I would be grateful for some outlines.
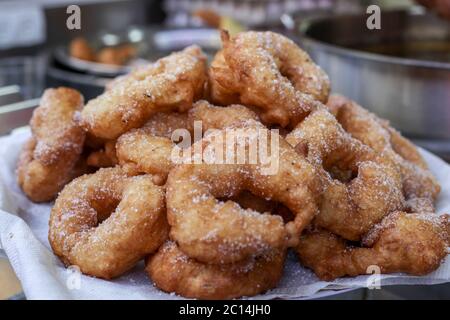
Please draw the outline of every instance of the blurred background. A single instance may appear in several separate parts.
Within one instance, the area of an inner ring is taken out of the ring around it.
[[[290,37],[310,53],[312,57],[330,76],[333,92],[346,95],[390,121],[397,128],[420,145],[450,162],[450,0],[186,0],[67,0],[0,0],[0,136],[27,124],[43,90],[47,87],[68,86],[78,89],[89,99],[101,93],[108,81],[140,64],[147,63],[193,43],[200,45],[211,58],[220,46],[219,29],[226,29],[233,33],[249,29],[277,31]],[[360,290],[336,296],[341,299],[402,298],[450,298],[448,285],[425,287],[391,287],[380,290]],[[0,253],[0,298],[21,297],[20,286]]]

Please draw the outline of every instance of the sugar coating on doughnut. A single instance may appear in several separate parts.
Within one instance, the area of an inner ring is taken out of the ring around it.
[[[252,296],[266,291],[276,286],[282,275],[285,257],[285,251],[275,251],[259,257],[252,258],[232,264],[204,264],[190,258],[181,251],[173,241],[167,241],[156,254],[147,259],[146,270],[155,285],[166,292],[173,292],[189,298],[208,299],[230,299],[245,296]]]
[[[429,211],[437,197],[440,191],[440,187],[436,180],[427,167],[425,162],[415,146],[394,129],[390,127],[388,122],[379,118],[354,102],[344,97],[335,95],[330,97],[328,104],[328,108],[330,109],[347,132],[357,139],[368,145],[376,151],[383,154],[396,164],[402,176],[403,184],[403,192],[407,200],[414,205],[411,209],[412,212],[418,212]]]
[[[191,46],[180,52],[174,53],[150,65],[142,67],[136,71],[118,81],[101,95],[87,103],[81,114],[82,123],[90,133],[102,138],[114,139],[130,129],[140,127],[154,114],[158,112],[167,112],[173,110],[183,112],[192,107],[192,103],[203,95],[204,87],[206,80],[206,59],[199,47]]]
[[[75,116],[83,106],[83,98],[79,92],[68,88],[61,87],[54,89],[47,89],[42,96],[39,107],[34,110],[30,123],[32,132],[32,136],[24,146],[19,157],[17,172],[18,183],[29,198],[36,202],[51,201],[63,187],[68,182],[79,174],[80,165],[76,171],[75,167],[79,162],[85,138],[85,133],[75,120]]]
[[[381,273],[405,272],[414,275],[424,275],[438,268],[446,256],[449,243],[449,230],[450,224],[449,215],[411,214],[403,212],[394,212],[377,224],[364,240],[364,245],[370,247],[356,247],[348,243],[343,239],[322,229],[309,230],[303,235],[296,250],[303,265],[313,269],[320,279],[329,281],[339,277],[367,274],[369,268],[376,266]]]
[[[183,252],[200,261],[210,263],[230,263],[271,250],[286,247],[291,241],[295,241],[305,226],[313,219],[317,212],[315,195],[319,194],[320,185],[314,167],[301,156],[280,137],[260,125],[249,123],[249,128],[259,128],[254,136],[234,144],[244,143],[247,148],[263,134],[269,135],[272,139],[279,138],[279,167],[275,174],[263,174],[261,163],[253,164],[210,164],[206,162],[199,164],[183,164],[176,167],[168,174],[167,189],[168,220],[171,227],[171,236],[178,244]],[[285,224],[280,216],[265,214],[249,209],[244,209],[231,200],[225,201],[219,200],[235,196],[245,190],[249,191],[259,197],[281,202],[293,212],[294,220]],[[206,148],[214,141],[210,135],[190,147],[195,152],[197,143]]]
[[[313,63],[307,54],[288,38],[271,32],[244,32],[231,39],[227,34],[222,34],[224,49],[218,53],[209,70],[210,79],[209,83],[211,99],[216,103],[227,104],[233,102],[255,107],[261,110],[261,120],[267,124],[278,124],[282,126],[293,126],[303,118],[315,103],[314,100],[326,102],[329,94],[329,81],[327,76],[318,66]]]
[[[66,186],[57,199],[51,213],[49,225],[49,241],[55,254],[60,257],[65,264],[78,266],[83,273],[102,278],[108,279],[118,276],[133,267],[140,259],[156,250],[167,239],[168,228],[165,212],[164,190],[154,184],[150,175],[129,176],[119,167],[112,168],[100,169],[95,174],[85,175],[76,179]]]
[[[299,145],[305,146],[308,160],[318,166],[324,189],[319,215],[315,219],[316,224],[348,240],[357,241],[377,223],[390,213],[404,208],[401,178],[394,163],[352,137],[345,131],[332,114],[323,107],[315,110],[296,127],[285,139],[295,147]]]

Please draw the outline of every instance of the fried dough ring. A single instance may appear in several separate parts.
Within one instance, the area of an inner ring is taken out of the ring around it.
[[[85,138],[84,130],[74,121],[74,115],[81,110],[83,103],[83,98],[79,92],[68,88],[61,87],[54,89],[47,89],[41,99],[40,106],[34,110],[30,124],[32,132],[32,137],[23,147],[18,163],[17,171],[18,183],[28,198],[35,202],[43,202],[52,200],[63,187],[67,183],[74,178],[78,171],[74,169],[81,155]]]
[[[171,140],[156,135],[170,136],[171,130],[178,129],[176,123],[192,132],[193,125],[194,121],[202,121],[202,128],[205,132],[210,129],[219,129],[221,128],[240,125],[250,120],[256,120],[257,116],[254,112],[245,107],[237,105],[226,107],[219,107],[213,106],[205,101],[198,101],[188,114],[168,113],[155,117],[161,120],[167,120],[165,123],[153,120],[150,126],[139,129],[132,130],[119,138],[116,145],[117,151],[117,156],[121,165],[129,171],[136,173],[147,173],[152,174],[154,183],[161,185],[165,182],[168,174],[174,165],[171,161],[170,156],[174,144]],[[248,196],[244,198],[250,201],[253,206],[256,204],[258,208],[268,208],[268,203],[262,203],[263,199]],[[273,204],[270,211],[276,210]],[[238,199],[242,199],[243,195],[239,194]],[[260,210],[264,212],[267,210]]]
[[[108,139],[114,139],[133,128],[141,127],[153,114],[159,112],[177,110],[182,112],[192,107],[192,103],[203,95],[204,87],[206,80],[206,58],[199,47],[191,46],[180,52],[174,53],[159,60],[155,63],[141,68],[117,82],[100,96],[88,102],[81,114],[83,124],[89,132],[98,137]]]
[[[187,255],[202,262],[211,263],[232,263],[273,250],[295,245],[301,232],[311,221],[317,213],[316,197],[319,193],[320,185],[314,167],[301,156],[282,138],[263,127],[255,125],[258,129],[254,135],[237,143],[246,147],[248,152],[249,146],[258,143],[263,135],[267,135],[268,140],[279,139],[278,170],[273,174],[265,174],[261,163],[253,164],[209,164],[205,162],[198,164],[181,164],[170,171],[167,183],[167,196],[168,219],[171,229],[170,235]],[[246,190],[259,197],[279,202],[289,208],[295,216],[294,220],[285,224],[280,216],[261,214],[250,209],[245,210],[233,201],[223,202],[217,199],[231,198]],[[195,152],[197,143],[201,143],[205,151],[215,135],[208,135],[190,148]],[[227,130],[221,130],[222,134]],[[254,129],[248,124],[249,128]]]
[[[153,184],[151,176],[147,175],[129,177],[120,167],[100,169],[93,174],[83,176],[76,179],[65,187],[57,199],[51,213],[49,224],[49,241],[55,254],[67,265],[77,265],[84,274],[107,279],[113,278],[132,268],[138,261],[156,250],[166,240],[168,233],[168,227],[165,212],[164,190]]]
[[[143,168],[134,168],[141,172],[155,174],[156,181],[165,181],[169,168],[165,169],[161,168],[163,171],[153,169],[149,170],[145,169],[147,163],[155,161],[159,161],[164,160],[156,155],[156,157],[148,153],[155,148],[162,147],[165,145],[172,147],[171,138],[173,132],[177,129],[191,127],[188,123],[188,114],[175,112],[159,112],[154,115],[146,122],[142,128],[138,129],[133,129],[121,136],[122,139],[112,140],[106,141],[101,149],[92,152],[88,158],[88,165],[95,167],[112,167],[120,162],[116,154],[116,146],[119,142],[120,147],[119,156],[122,160],[121,163],[122,165],[128,162],[143,164]],[[136,148],[140,147],[140,143],[146,143],[142,140],[144,136],[152,137],[161,137],[150,142],[144,149],[139,148],[138,152]],[[141,158],[140,152],[144,152],[143,157],[151,157],[145,160]],[[150,165],[151,167],[158,166],[158,162]],[[132,136],[135,136],[139,142],[134,140]],[[165,173],[161,177],[159,173]],[[126,145],[130,142],[130,146]]]
[[[155,285],[166,292],[174,292],[187,298],[208,299],[231,299],[240,297],[257,295],[275,287],[282,276],[285,258],[285,250],[273,252],[264,256],[253,258],[233,264],[223,265],[205,264],[188,257],[180,250],[174,242],[168,240],[159,250],[156,254],[147,259],[146,270]]]
[[[215,106],[204,100],[198,100],[187,113],[172,112],[164,113],[157,113],[149,119],[143,127],[150,135],[162,137],[171,138],[174,131],[178,129],[186,129],[193,135],[194,123],[196,121],[202,122],[202,131],[204,132],[210,129],[219,129],[232,126],[237,126],[249,120],[259,121],[259,117],[255,112],[244,106],[240,105],[230,105],[226,107]]]
[[[165,183],[168,174],[175,164],[171,161],[171,156],[175,143],[170,139],[175,130],[180,129],[186,129],[189,134],[193,134],[194,122],[199,121],[203,132],[213,129],[220,129],[232,126],[237,126],[249,120],[257,120],[258,118],[254,112],[243,106],[235,105],[227,107],[217,107],[209,104],[207,101],[201,100],[194,104],[194,107],[187,113],[162,113],[158,114],[153,118],[142,128],[132,130],[124,134],[117,140],[116,147],[116,153],[120,165],[125,166],[129,169],[141,173],[146,173],[154,175],[156,185]]]
[[[199,100],[189,112],[189,122],[193,126],[194,121],[201,121],[204,133],[211,129],[221,129],[229,127],[236,127],[245,126],[247,122],[255,123],[255,121],[259,122],[259,117],[255,112],[244,106],[235,104],[232,104],[226,107],[215,106],[204,100]]]
[[[316,224],[346,239],[357,241],[369,231],[373,225],[381,221],[383,217],[394,211],[403,209],[404,205],[401,178],[394,164],[345,132],[332,114],[323,107],[314,111],[285,138],[292,146],[296,146],[298,151],[306,153],[309,161],[317,166],[323,182],[324,190],[319,214],[315,220]]]
[[[120,165],[125,167],[129,170],[139,173],[147,173],[153,175],[154,183],[158,185],[164,184],[170,171],[174,165],[171,160],[171,154],[175,145],[169,138],[154,136],[145,128],[131,130],[119,138],[116,145],[117,155]]]
[[[382,153],[397,165],[402,176],[403,184],[403,191],[409,207],[409,211],[414,212],[434,212],[434,203],[440,191],[440,186],[432,174],[428,169],[426,164],[415,146],[394,129],[389,126],[388,122],[379,118],[347,98],[340,96],[332,96],[328,102],[328,106],[342,125],[344,129],[357,139],[368,145],[378,153]]]
[[[324,230],[314,230],[306,232],[302,237],[296,250],[302,264],[312,269],[320,279],[329,281],[342,276],[356,276],[370,273],[368,269],[371,266],[378,266],[382,273],[404,272],[415,275],[423,275],[429,273],[438,268],[447,254],[447,248],[449,244],[449,234],[450,226],[449,215],[409,214],[402,212],[395,212],[388,216],[370,232],[365,242],[371,248],[361,248],[349,246],[343,239]]]
[[[188,131],[192,131],[192,127],[191,120],[186,112],[185,113],[173,112],[169,112],[167,113],[158,113],[151,117],[146,123],[143,127],[150,134],[154,136],[163,137],[171,139],[174,131],[178,129],[187,129]]]
[[[149,121],[141,128],[131,130],[119,137],[115,146],[117,158],[121,166],[125,167],[129,170],[139,173],[147,173],[153,175],[155,184],[161,185],[165,183],[168,174],[174,165],[171,160],[171,154],[175,145],[171,138],[174,131],[178,129],[185,129],[191,131],[191,125],[188,113],[168,112],[170,113],[158,113],[151,117]]]
[[[228,104],[232,102],[256,107],[261,110],[261,120],[266,124],[278,124],[284,127],[289,126],[293,127],[306,116],[316,100],[323,102],[327,101],[330,88],[328,76],[316,65],[311,61],[310,57],[291,40],[281,35],[271,32],[243,32],[231,39],[227,33],[222,32],[223,50],[218,53],[209,70],[210,80],[211,99],[215,102],[221,104]]]

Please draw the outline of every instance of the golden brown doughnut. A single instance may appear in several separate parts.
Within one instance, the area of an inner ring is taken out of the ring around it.
[[[395,165],[389,160],[346,133],[331,113],[327,111],[324,106],[314,111],[298,125],[292,132],[287,135],[286,140],[301,153],[306,155],[308,160],[318,168],[324,188],[320,205],[320,212],[315,220],[316,224],[346,239],[357,241],[369,231],[373,225],[381,221],[383,217],[394,211],[402,210],[404,206],[401,177]]]
[[[89,132],[98,137],[108,139],[115,139],[130,129],[140,127],[154,114],[158,112],[176,110],[182,112],[192,107],[193,102],[202,97],[206,80],[206,58],[199,47],[191,46],[180,52],[174,53],[147,66],[142,67],[119,81],[101,95],[87,103],[81,114],[82,123]]]
[[[371,274],[369,267],[379,267],[382,273],[404,272],[415,275],[425,275],[438,268],[447,254],[447,248],[449,244],[449,235],[450,226],[449,215],[409,214],[402,212],[395,212],[388,216],[370,232],[365,242],[370,248],[354,247],[343,239],[324,230],[317,229],[306,232],[302,237],[296,250],[302,264],[312,269],[320,279],[329,281],[339,277]]]
[[[379,153],[383,153],[387,157],[396,164],[402,176],[403,184],[403,192],[408,203],[409,211],[414,212],[425,212],[434,207],[434,203],[440,191],[440,186],[430,171],[429,171],[425,162],[415,146],[394,129],[389,126],[388,122],[379,118],[347,98],[340,96],[332,96],[328,102],[328,106],[346,131],[356,138],[369,146]]]
[[[67,265],[77,265],[83,273],[93,276],[108,279],[116,277],[133,267],[136,263],[147,255],[157,250],[167,237],[168,230],[163,189],[153,184],[151,175],[129,176],[119,167],[102,169],[95,173],[77,178],[65,187],[58,197],[52,209],[49,224],[49,241],[55,254]]]
[[[181,251],[174,242],[168,240],[157,253],[147,259],[146,270],[150,277],[157,287],[169,293],[174,292],[188,298],[207,299],[231,299],[243,296],[252,296],[266,291],[276,286],[282,276],[286,250],[272,252],[262,256],[253,258],[237,263],[225,265],[218,265],[201,263],[190,258]]]
[[[253,164],[246,160],[243,164],[236,163],[224,164],[210,163],[205,157],[201,163],[177,165],[169,174],[166,191],[169,224],[171,225],[171,236],[188,256],[207,263],[230,263],[238,261],[276,249],[282,249],[289,245],[295,245],[303,228],[310,223],[317,213],[317,201],[316,197],[319,193],[320,185],[315,168],[294,150],[283,138],[260,125],[247,123],[247,127],[239,129],[250,132],[247,138],[238,139],[233,148],[245,146],[245,151],[250,153],[250,146],[261,146],[269,141],[280,141],[275,155],[279,164],[273,172],[265,171],[265,165],[260,161]],[[249,191],[257,196],[282,203],[292,211],[295,219],[285,224],[281,217],[267,214],[261,214],[250,209],[245,210],[233,201],[223,201],[218,199],[229,199],[245,190]],[[200,143],[204,151],[214,144],[215,135],[208,135],[191,147],[194,153],[194,159]],[[218,159],[219,154],[212,154],[210,159]],[[222,134],[229,131],[225,129],[217,132]]]
[[[328,76],[316,65],[312,61],[306,52],[302,50],[291,40],[279,34],[271,32],[254,32],[250,31],[240,33],[231,39],[227,33],[222,33],[223,50],[218,53],[209,70],[211,98],[214,102],[221,104],[238,103],[250,106],[257,107],[261,112],[261,120],[266,124],[278,124],[283,127],[294,126],[307,115],[316,100],[323,102],[327,101],[330,88]]]
[[[47,89],[41,99],[40,106],[36,108],[30,121],[32,136],[23,147],[18,163],[17,172],[18,183],[26,195],[34,202],[43,202],[52,200],[67,182],[73,179],[78,171],[74,169],[81,155],[86,134],[74,119],[75,114],[80,111],[83,105],[83,98],[79,92],[68,88],[61,87],[54,89]]]

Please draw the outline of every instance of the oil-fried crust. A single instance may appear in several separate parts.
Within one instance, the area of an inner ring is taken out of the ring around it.
[[[364,241],[368,248],[351,246],[343,239],[324,230],[318,229],[306,232],[302,237],[296,250],[302,264],[312,269],[321,280],[332,280],[339,277],[372,274],[368,268],[372,266],[380,268],[381,273],[388,273],[403,272],[415,275],[422,275],[432,272],[438,268],[447,254],[447,248],[449,244],[450,224],[449,215],[409,214],[402,212],[395,212],[387,217],[371,231]]]
[[[344,131],[333,115],[323,107],[315,110],[296,127],[292,132],[287,135],[286,140],[299,151],[304,152],[308,160],[316,166],[321,177],[324,189],[320,205],[320,212],[314,222],[318,225],[348,240],[359,241],[372,227],[390,213],[404,208],[404,198],[402,192],[402,181],[395,165],[389,160],[354,138]]]
[[[398,132],[390,126],[388,122],[379,118],[347,98],[335,95],[331,96],[327,105],[347,132],[348,132],[354,137],[390,159],[397,167],[402,177],[403,185],[403,192],[406,199],[409,203],[415,205],[409,210],[412,212],[422,212],[429,211],[437,197],[440,191],[440,187],[432,173],[428,170],[427,165],[415,146]]]
[[[130,129],[141,127],[154,113],[174,110],[182,112],[192,107],[193,102],[202,97],[206,80],[206,58],[199,47],[191,46],[180,52],[174,53],[150,65],[142,67],[129,75],[122,78],[109,87],[103,94],[88,102],[81,114],[82,123],[89,132],[98,137],[108,139],[115,139]]]
[[[77,123],[74,118],[83,106],[83,97],[75,90],[61,87],[56,89],[47,89],[42,96],[40,106],[34,111],[31,121],[32,136],[24,146],[20,155],[17,170],[18,183],[29,198],[36,202],[43,202],[52,200],[57,194],[79,171],[74,169],[79,162],[85,138],[85,134],[83,130]]]
[[[168,220],[171,227],[171,236],[185,253],[200,261],[208,263],[231,263],[275,249],[279,249],[291,245],[295,245],[303,228],[310,223],[317,213],[317,197],[320,193],[320,182],[314,167],[294,150],[284,139],[266,129],[259,123],[253,121],[240,128],[251,132],[248,139],[233,140],[236,145],[227,150],[233,150],[239,145],[248,149],[264,140],[263,136],[267,137],[267,142],[278,138],[279,146],[276,154],[279,164],[273,174],[265,174],[262,163],[252,163],[209,164],[207,160],[197,164],[181,164],[170,171],[167,183],[167,193]],[[280,202],[293,212],[294,220],[285,224],[280,216],[261,214],[249,209],[245,210],[233,201],[229,200],[225,202],[218,200],[235,196],[245,190],[249,191],[257,196]],[[205,137],[190,148],[195,156],[197,149],[206,150],[215,143],[214,134]],[[226,130],[217,132],[226,135]]]
[[[154,175],[156,184],[165,183],[169,172],[175,165],[171,158],[175,145],[171,138],[172,134],[177,130],[181,129],[190,135],[192,143],[194,131],[194,124],[197,120],[201,127],[202,133],[206,133],[209,129],[220,129],[234,126],[238,126],[250,120],[257,120],[258,118],[254,112],[243,106],[237,105],[233,105],[226,108],[214,106],[203,100],[194,103],[194,107],[187,113],[160,113],[151,118],[143,128],[134,129],[124,134],[117,140],[116,147],[116,152],[119,163],[131,170],[142,173],[146,173]]]
[[[242,32],[231,39],[227,33],[222,33],[223,50],[218,53],[209,71],[210,78],[209,85],[211,98],[214,102],[225,105],[232,102],[257,107],[261,112],[261,120],[266,124],[278,124],[284,127],[288,126],[292,127],[305,117],[316,101],[327,102],[330,86],[328,76],[316,65],[312,61],[306,52],[302,50],[291,40],[281,35],[271,32]]]
[[[57,199],[51,212],[49,224],[49,241],[55,254],[67,265],[77,265],[83,273],[97,277],[108,279],[118,276],[131,268],[148,254],[155,252],[166,239],[168,234],[168,230],[163,189],[153,184],[151,176],[147,175],[129,177],[120,167],[100,169],[96,173],[79,177],[66,186]]]
[[[204,264],[187,257],[173,241],[167,241],[156,254],[147,259],[146,270],[154,284],[161,289],[167,292],[179,294],[185,297],[203,299],[231,299],[246,296],[252,296],[266,291],[276,286],[282,276],[286,252],[285,250],[276,251],[264,256],[253,258],[233,264],[223,265]]]

